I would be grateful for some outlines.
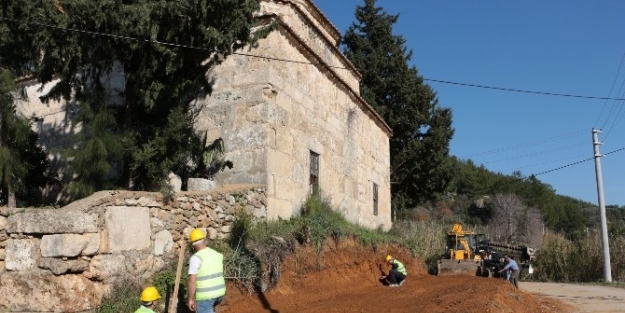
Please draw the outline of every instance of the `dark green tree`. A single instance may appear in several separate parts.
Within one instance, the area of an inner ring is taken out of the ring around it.
[[[400,15],[389,15],[381,8],[376,6],[376,0],[365,0],[364,6],[358,6],[355,13],[356,21],[348,29],[343,40],[346,55],[363,76],[360,85],[361,94],[383,118],[392,129],[393,135],[390,141],[392,202],[394,211],[414,207],[418,204],[435,198],[445,191],[452,177],[451,163],[448,159],[450,141],[453,135],[451,109],[439,107],[436,94],[430,86],[425,84],[416,67],[409,65],[413,54],[406,47],[406,42],[402,35],[393,35],[393,27]]]
[[[37,143],[38,135],[31,129],[29,120],[17,114],[13,95],[16,91],[13,75],[8,70],[0,68],[0,203],[5,203],[10,207],[15,207],[18,198],[22,198],[28,204],[38,203],[40,193],[38,189],[45,186],[48,181],[48,162],[47,155]]]
[[[211,83],[207,78],[207,71],[233,52],[267,35],[276,25],[275,21],[258,28],[260,21],[252,15],[260,8],[258,0],[129,0],[86,0],[44,1],[17,0],[3,3],[0,7],[3,25],[8,29],[8,41],[0,44],[0,59],[45,83],[59,79],[55,86],[43,99],[66,99],[78,113],[72,120],[75,126],[81,130],[79,143],[71,154],[73,174],[76,178],[70,189],[79,197],[99,189],[114,186],[145,190],[157,189],[170,170],[184,177],[194,169],[190,167],[194,145],[202,142],[193,129],[194,114],[191,101],[211,92]]]

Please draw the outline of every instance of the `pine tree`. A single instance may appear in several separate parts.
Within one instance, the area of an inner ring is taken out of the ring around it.
[[[393,34],[393,27],[400,15],[389,15],[381,8],[376,6],[375,0],[365,0],[364,6],[358,6],[356,10],[356,21],[349,28],[344,37],[345,54],[363,76],[360,85],[361,94],[384,119],[394,132],[390,142],[392,206],[394,210],[402,210],[433,199],[445,191],[451,179],[451,164],[448,159],[449,143],[453,135],[451,109],[440,107],[435,93],[429,85],[425,84],[416,67],[409,65],[413,53],[406,48],[406,41],[402,36]]]
[[[72,154],[74,161],[72,165],[76,179],[71,188],[78,197],[111,185],[143,190],[157,189],[168,173],[173,171],[184,177],[194,170],[189,165],[195,145],[202,142],[193,129],[192,100],[211,92],[211,82],[207,80],[207,71],[238,49],[253,44],[276,26],[276,22],[257,27],[259,22],[252,14],[260,9],[259,0],[228,0],[224,1],[204,0],[135,0],[131,1],[109,0],[26,1],[19,0],[0,6],[3,22],[9,33],[8,41],[0,44],[0,59],[31,74],[41,82],[61,79],[44,99],[64,99],[74,103],[80,113],[73,120],[74,125],[81,125],[80,143]],[[120,73],[122,77],[112,84],[109,79]],[[114,175],[115,169],[121,169],[120,175]],[[114,83],[122,83],[117,89]]]
[[[42,148],[37,145],[38,136],[30,127],[30,121],[26,118],[18,115],[15,108],[13,94],[16,90],[13,75],[7,70],[0,69],[0,203],[6,202],[9,207],[16,207],[17,194],[28,196],[26,200],[31,203],[34,199],[32,194],[28,194],[31,189],[45,186],[48,181],[47,170],[49,164],[45,153]]]

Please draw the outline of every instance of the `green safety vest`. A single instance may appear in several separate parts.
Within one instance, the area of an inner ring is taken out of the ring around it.
[[[218,298],[225,295],[226,291],[225,281],[223,273],[223,255],[215,250],[209,248],[205,248],[194,254],[201,259],[201,265],[197,275],[196,290],[195,297],[197,301]]]
[[[395,263],[398,265],[397,270],[398,271],[403,274],[407,276],[407,272],[404,265],[400,261],[396,260],[394,260],[394,264]]]
[[[137,310],[136,309],[135,313],[155,313],[154,311],[146,307],[142,306]]]

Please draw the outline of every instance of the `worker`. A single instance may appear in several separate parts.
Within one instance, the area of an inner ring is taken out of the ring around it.
[[[155,309],[158,304],[158,301],[161,297],[157,289],[152,286],[144,288],[141,294],[140,299],[142,303],[141,307],[134,313],[155,313]]]
[[[508,279],[512,285],[513,284],[517,289],[518,287],[518,278],[520,271],[520,269],[518,265],[515,260],[511,258],[508,254],[504,254],[504,259],[507,263],[499,272],[500,274],[508,270],[511,270],[511,273],[509,273]]]
[[[397,287],[403,285],[407,276],[407,272],[405,266],[399,261],[394,258],[390,255],[387,255],[385,259],[387,263],[391,268],[389,271],[388,275],[384,275],[379,279],[388,281],[390,287]]]
[[[223,274],[224,268],[222,254],[208,247],[205,233],[199,229],[193,229],[189,235],[189,241],[194,251],[196,251],[189,260],[187,305],[191,311],[202,313],[215,313],[215,307],[223,301],[226,291],[225,279]]]

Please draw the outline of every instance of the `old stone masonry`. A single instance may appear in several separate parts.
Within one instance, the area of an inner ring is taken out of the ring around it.
[[[166,203],[160,193],[120,191],[103,191],[59,209],[48,208],[42,209],[0,209],[0,296],[0,312],[78,312],[96,309],[102,298],[111,288],[113,283],[130,278],[143,281],[162,269],[169,261],[177,260],[179,246],[192,227],[204,229],[211,240],[219,240],[227,237],[238,213],[245,212],[260,220],[267,218],[265,187],[261,185],[247,185],[236,188],[223,188],[207,192],[189,192],[177,193],[172,201]]]

